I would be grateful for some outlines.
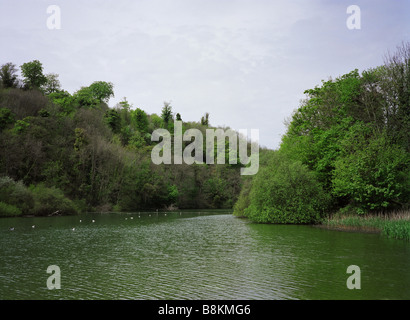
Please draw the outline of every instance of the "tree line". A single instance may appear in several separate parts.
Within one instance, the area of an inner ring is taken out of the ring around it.
[[[273,223],[314,223],[331,213],[355,214],[388,213],[394,210],[409,208],[410,190],[410,175],[409,171],[410,155],[410,42],[403,42],[394,53],[387,54],[383,65],[360,72],[356,69],[335,79],[330,79],[311,89],[305,91],[306,97],[287,121],[287,130],[282,138],[280,148],[265,155],[259,172],[256,176],[245,178],[243,188],[234,209],[235,215],[247,217],[254,221]]]
[[[114,86],[111,82],[97,81],[81,88],[72,94],[62,89],[57,73],[45,74],[41,61],[35,60],[21,65],[22,80],[17,77],[17,67],[11,62],[3,64],[0,69],[0,216],[33,214],[37,215],[62,214],[71,214],[82,211],[131,211],[147,209],[198,208],[233,208],[241,188],[239,165],[217,165],[195,164],[167,165],[157,166],[152,163],[150,155],[154,144],[151,140],[151,133],[157,128],[165,128],[173,132],[174,119],[182,121],[181,113],[174,113],[171,103],[165,102],[159,114],[149,114],[140,108],[136,108],[125,98],[111,109],[107,103],[114,95]],[[200,129],[205,135],[206,128],[212,128],[209,123],[209,114],[205,113],[200,121],[183,121],[183,132],[192,128]],[[226,152],[229,156],[229,147]]]

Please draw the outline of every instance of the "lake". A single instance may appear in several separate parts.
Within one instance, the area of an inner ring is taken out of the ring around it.
[[[403,241],[388,239],[378,234],[354,233],[335,231],[309,226],[255,224],[222,211],[183,212],[159,212],[93,214],[60,217],[6,218],[0,219],[0,299],[168,299],[219,299],[269,300],[274,299],[410,299],[410,243]],[[361,289],[348,290],[346,282],[350,274],[345,272],[351,264],[360,267]],[[47,285],[48,278],[57,274],[47,273],[47,268],[52,265],[59,266],[61,289],[48,290]]]

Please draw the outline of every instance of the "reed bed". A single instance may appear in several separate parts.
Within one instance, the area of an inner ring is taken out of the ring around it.
[[[410,241],[410,210],[401,210],[388,213],[368,214],[363,216],[355,215],[335,215],[323,221],[322,224],[327,227],[340,230],[370,232],[379,232],[388,237],[391,238]]]

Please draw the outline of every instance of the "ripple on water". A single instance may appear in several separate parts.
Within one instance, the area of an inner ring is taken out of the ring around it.
[[[401,242],[386,241],[376,235],[348,234],[301,226],[258,225],[227,215],[172,214],[153,216],[141,213],[141,218],[130,219],[130,215],[95,215],[83,217],[80,224],[78,217],[70,217],[0,220],[0,299],[237,299],[286,299],[351,298],[345,287],[347,265],[352,264],[367,266],[366,275],[371,278],[382,274],[384,283],[389,283],[389,291],[377,286],[378,281],[369,283],[371,290],[362,290],[362,295],[371,299],[384,290],[383,297],[396,298],[409,298],[410,279],[394,275],[405,274],[410,266],[410,249]],[[61,290],[46,290],[47,266],[56,264],[61,268]],[[12,233],[8,229],[9,224],[16,227]],[[382,272],[387,268],[392,272],[387,274]]]

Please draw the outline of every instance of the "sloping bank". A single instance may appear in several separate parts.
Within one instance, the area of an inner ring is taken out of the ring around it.
[[[256,176],[250,177],[245,177],[239,198],[235,205],[233,215],[243,217],[257,223],[288,224],[311,224],[319,227],[343,231],[374,232],[380,233],[390,238],[405,240],[410,240],[410,210],[397,211],[386,214],[355,214],[347,215],[335,214],[330,217],[328,213],[332,211],[332,199],[325,191],[312,171],[299,161],[291,161],[283,154],[273,151],[265,151],[261,156],[263,165]]]

